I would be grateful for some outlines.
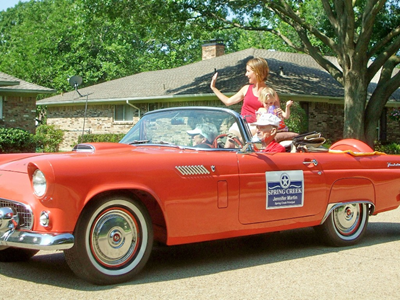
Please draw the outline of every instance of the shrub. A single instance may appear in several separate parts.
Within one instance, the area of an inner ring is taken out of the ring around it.
[[[37,148],[37,152],[55,152],[59,151],[59,146],[63,139],[64,133],[61,129],[57,129],[54,125],[45,125],[45,124],[37,127],[36,131],[36,135],[35,137]]]
[[[86,134],[82,136],[79,136],[78,141],[78,143],[85,143],[104,142],[112,142],[117,143],[126,135],[124,134]]]
[[[389,118],[394,121],[400,122],[400,109],[392,109],[394,110],[390,113]]]
[[[375,144],[375,150],[389,154],[400,154],[400,144],[394,143],[388,143],[382,144],[378,142],[376,143]]]
[[[285,123],[288,127],[291,132],[303,133],[307,132],[308,126],[308,120],[306,112],[301,107],[299,103],[298,102],[294,102],[290,109],[291,109],[291,113],[289,118],[285,121]],[[282,103],[283,110],[285,110],[284,103]]]
[[[14,153],[31,152],[35,152],[35,148],[36,148],[35,144],[34,135],[22,129],[14,128],[4,128],[0,127],[0,152],[5,153]]]

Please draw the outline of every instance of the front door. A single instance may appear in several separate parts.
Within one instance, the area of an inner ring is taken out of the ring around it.
[[[242,224],[248,224],[281,220],[311,216],[324,213],[327,203],[327,195],[328,191],[325,184],[324,175],[321,167],[318,163],[318,154],[312,153],[254,153],[250,154],[238,154],[240,189],[239,220]]]

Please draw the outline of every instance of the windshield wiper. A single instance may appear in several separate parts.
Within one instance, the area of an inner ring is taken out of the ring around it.
[[[169,142],[163,141],[158,141],[156,142],[152,142],[152,144],[168,144],[175,145]]]
[[[171,142],[161,141],[156,141],[158,142],[153,142],[150,144],[155,145],[159,145],[163,147],[170,147],[180,149],[182,149],[186,148],[172,143]]]
[[[146,144],[148,143],[152,145],[165,145],[169,147],[175,147],[173,148],[183,149],[183,147],[181,146],[179,146],[170,142],[162,141],[150,142],[150,140],[135,140],[131,142],[130,141],[129,145]]]
[[[131,142],[130,141],[129,145],[138,144],[144,144],[149,142],[151,140],[135,140]]]

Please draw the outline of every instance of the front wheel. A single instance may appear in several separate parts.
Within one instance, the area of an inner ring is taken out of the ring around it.
[[[350,204],[345,204],[333,210],[329,216],[323,224],[315,227],[317,233],[323,241],[329,245],[339,247],[353,245],[359,242],[362,238],[366,230],[368,222],[368,205],[364,203],[348,203]]]
[[[90,282],[101,285],[121,283],[131,279],[144,267],[151,253],[153,242],[153,235],[151,219],[144,205],[138,201],[133,200],[125,196],[113,196],[101,199],[99,202],[95,202],[83,211],[75,228],[75,243],[72,248],[64,251],[67,263],[76,275]]]

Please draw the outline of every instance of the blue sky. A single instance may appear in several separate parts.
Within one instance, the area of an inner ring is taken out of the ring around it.
[[[4,11],[8,8],[13,7],[20,2],[26,2],[29,0],[0,0],[0,11]]]

